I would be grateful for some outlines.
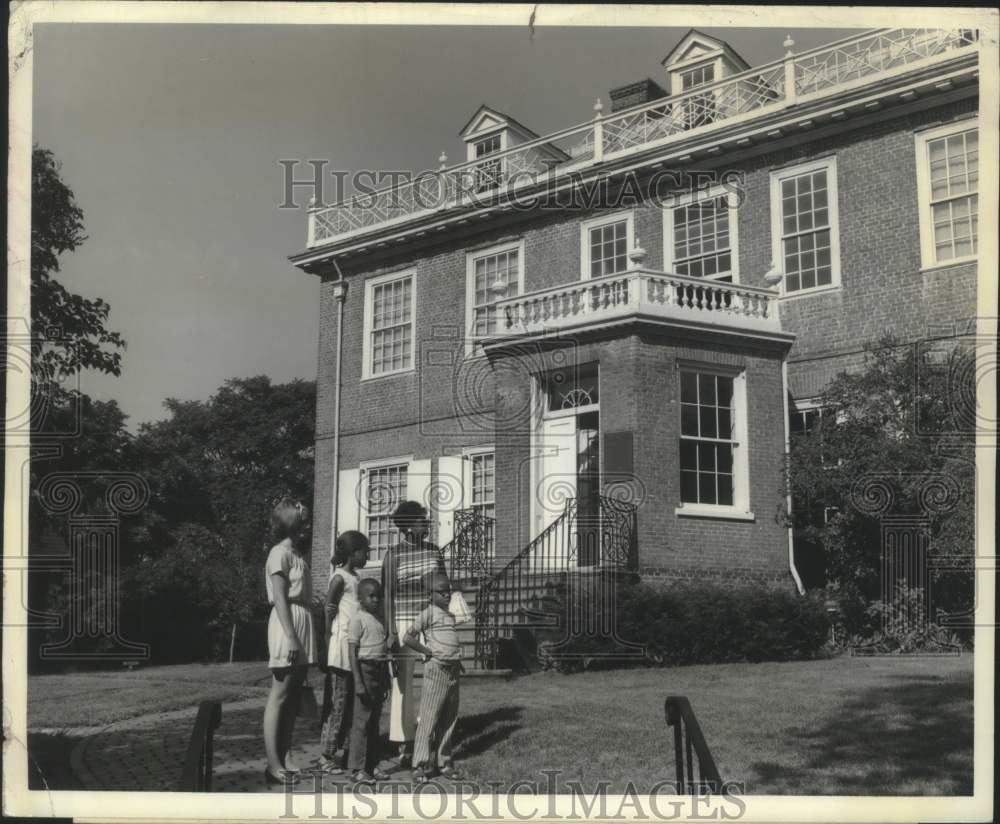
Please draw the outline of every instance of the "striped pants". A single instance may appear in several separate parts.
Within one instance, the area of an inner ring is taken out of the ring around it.
[[[458,717],[460,662],[441,662],[433,658],[424,665],[421,697],[413,760],[414,766],[429,769],[435,766],[430,747],[434,747],[438,767],[450,766],[452,759],[452,738]]]

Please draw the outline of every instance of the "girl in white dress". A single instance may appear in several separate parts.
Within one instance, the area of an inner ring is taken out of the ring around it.
[[[369,540],[362,533],[351,530],[343,533],[336,539],[325,609],[328,642],[327,675],[324,693],[320,767],[326,771],[335,774],[343,772],[346,756],[345,747],[351,728],[351,709],[353,705],[353,682],[347,644],[347,630],[350,620],[359,608],[357,593],[359,577],[356,571],[366,565],[369,553]]]
[[[272,538],[278,542],[270,549],[265,568],[265,582],[268,600],[272,607],[268,625],[269,668],[272,672],[272,687],[264,710],[263,731],[267,763],[264,776],[267,783],[280,783],[297,781],[297,771],[287,761],[301,689],[310,665],[317,661],[311,610],[311,579],[309,567],[303,555],[308,543],[309,527],[309,511],[303,504],[286,497],[278,501],[271,514]]]

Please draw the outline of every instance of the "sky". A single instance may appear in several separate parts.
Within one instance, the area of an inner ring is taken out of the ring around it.
[[[59,278],[69,290],[110,302],[109,326],[127,340],[121,377],[84,373],[79,388],[97,399],[117,399],[134,431],[140,423],[165,418],[164,398],[207,400],[227,378],[266,374],[275,382],[316,378],[318,319],[318,279],[294,268],[286,258],[306,247],[306,210],[278,210],[283,194],[281,159],[325,159],[331,169],[435,169],[442,150],[456,163],[465,156],[458,132],[482,102],[508,113],[542,135],[590,120],[597,96],[609,111],[608,89],[648,76],[663,84],[662,59],[687,31],[689,26],[631,28],[523,27],[44,24],[34,28],[33,142],[54,152],[83,212],[88,241],[62,258]],[[856,33],[855,29],[706,28],[701,31],[727,40],[752,66],[780,58],[790,33],[797,52]]]

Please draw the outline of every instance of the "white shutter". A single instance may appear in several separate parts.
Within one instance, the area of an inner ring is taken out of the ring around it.
[[[364,531],[361,526],[361,503],[363,497],[359,488],[361,475],[359,469],[349,469],[339,471],[337,510],[337,530],[338,534],[348,530],[359,530]]]
[[[437,511],[437,542],[442,547],[454,538],[454,513],[463,505],[463,465],[467,462],[460,456],[438,457],[438,469],[435,487]]]
[[[418,502],[428,510],[429,517],[433,524],[433,501],[429,500],[432,490],[431,468],[432,464],[431,459],[410,462],[407,472],[407,499]]]

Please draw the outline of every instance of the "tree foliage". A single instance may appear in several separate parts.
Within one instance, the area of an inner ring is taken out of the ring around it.
[[[972,606],[971,562],[974,551],[974,445],[975,395],[973,355],[957,345],[943,357],[932,357],[927,347],[898,344],[890,337],[867,350],[863,370],[842,374],[832,381],[819,400],[823,413],[817,426],[792,438],[789,460],[789,479],[793,501],[792,522],[798,542],[821,546],[825,555],[827,578],[854,614],[846,616],[859,629],[868,605],[877,600],[881,591],[881,523],[878,515],[858,505],[859,483],[877,477],[893,501],[888,515],[909,515],[928,519],[932,558],[957,560],[959,569],[944,570],[944,564],[932,564],[931,581],[935,609],[955,614]],[[944,507],[932,506],[936,492],[948,490],[948,503]]]
[[[269,505],[284,493],[312,504],[315,383],[299,380],[275,386],[266,376],[228,380],[209,401],[164,401],[171,417],[142,427],[133,445],[133,465],[149,482],[152,500],[128,535],[133,553],[129,586],[135,597],[133,612],[144,627],[158,657],[175,660],[184,654],[218,658],[229,641],[228,628],[266,613],[262,570],[268,547]],[[191,631],[178,636],[178,620]],[[184,615],[178,615],[176,605],[185,604]],[[192,634],[199,640],[190,650]],[[187,637],[180,646],[177,637]]]
[[[31,287],[32,325],[36,336],[47,336],[47,343],[36,347],[33,360],[36,380],[42,382],[55,381],[85,369],[93,369],[116,375],[121,373],[121,350],[126,346],[120,335],[105,328],[111,306],[100,298],[87,299],[68,290],[54,276],[60,269],[60,256],[79,247],[85,240],[82,209],[77,205],[74,194],[61,178],[61,168],[51,151],[35,146],[32,159],[32,202]]]

